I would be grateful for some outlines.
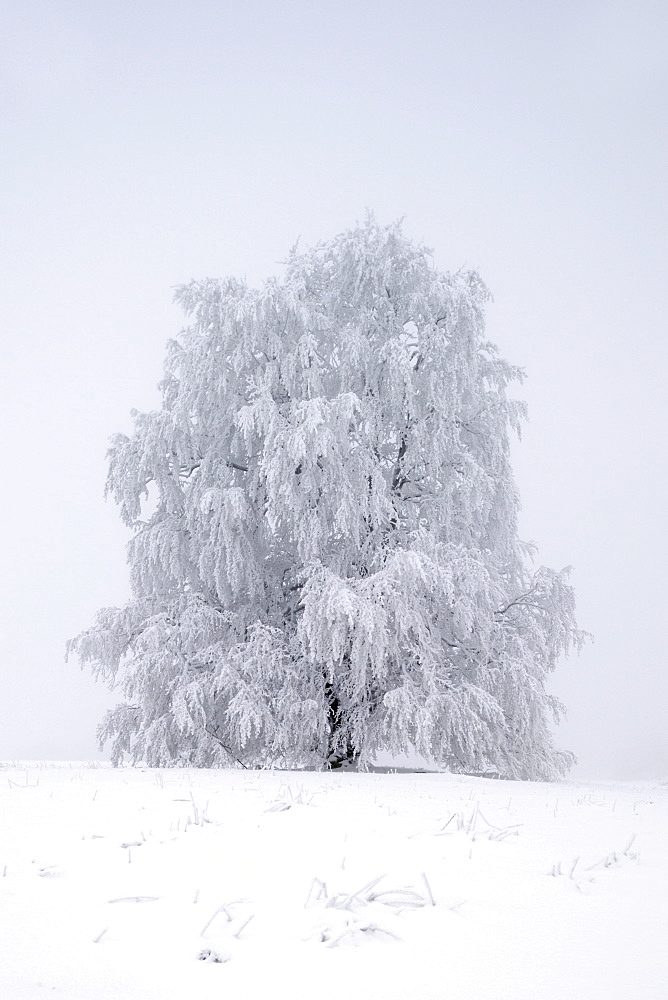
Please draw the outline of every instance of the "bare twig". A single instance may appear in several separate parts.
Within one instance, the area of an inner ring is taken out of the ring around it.
[[[242,760],[236,756],[233,752],[220,738],[217,733],[205,726],[205,730],[237,763],[244,769],[248,769],[246,764],[244,764]]]

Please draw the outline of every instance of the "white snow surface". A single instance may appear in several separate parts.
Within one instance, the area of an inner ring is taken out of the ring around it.
[[[506,1000],[665,1000],[668,994],[665,941],[668,927],[668,785],[664,783],[523,783],[437,773],[381,773],[147,769],[68,764],[0,764],[0,998],[27,1000],[51,996],[68,1000],[208,1000],[215,997],[339,1000]]]

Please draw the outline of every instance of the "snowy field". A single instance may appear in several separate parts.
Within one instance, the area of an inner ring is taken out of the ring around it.
[[[0,995],[5,1000],[52,996],[69,1000],[191,1000],[262,998],[301,1000],[506,1000],[665,1000],[668,995],[668,784],[535,784],[426,773],[320,773],[117,769],[81,764],[12,764],[0,765]]]

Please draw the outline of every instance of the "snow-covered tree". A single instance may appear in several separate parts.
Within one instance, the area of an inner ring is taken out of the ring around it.
[[[507,383],[522,376],[484,338],[484,306],[489,293],[476,272],[438,273],[427,250],[408,241],[398,224],[382,228],[370,217],[365,224],[307,252],[291,251],[284,276],[256,291],[233,279],[192,282],[176,291],[191,325],[169,344],[159,412],[136,413],[134,434],[112,439],[107,488],[134,534],[128,548],[133,598],[125,608],[101,610],[95,626],[72,640],[69,648],[126,697],[100,726],[100,740],[112,739],[114,761],[129,756],[153,765],[246,763],[335,764],[350,759],[364,767],[377,749],[418,752],[456,770],[495,770],[514,777],[549,778],[563,774],[573,755],[554,749],[548,722],[562,710],[545,685],[561,654],[582,642],[574,619],[574,595],[564,572],[530,568],[531,550],[517,536],[518,497],[509,462],[509,432],[518,431],[524,406],[506,396]]]

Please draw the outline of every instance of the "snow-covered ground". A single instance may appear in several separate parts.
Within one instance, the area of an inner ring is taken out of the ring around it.
[[[7,1000],[52,996],[69,1000],[205,1000],[211,998],[316,1000],[599,1000],[665,1000],[668,995],[668,786],[661,784],[532,784],[428,773],[320,773],[120,769],[50,764],[4,764],[0,773],[0,997]]]

